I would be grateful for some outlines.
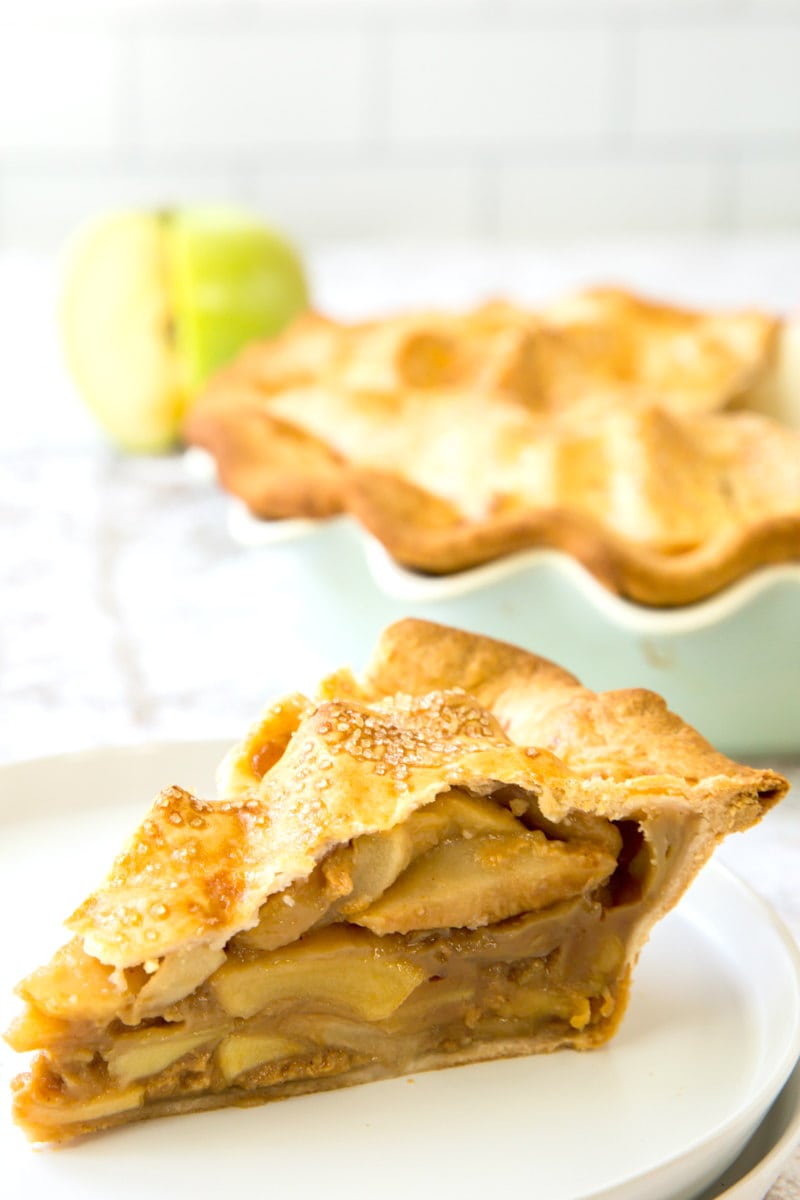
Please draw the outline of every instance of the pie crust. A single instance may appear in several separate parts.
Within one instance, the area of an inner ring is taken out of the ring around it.
[[[774,418],[800,377],[799,329],[760,313],[695,313],[652,303],[616,290],[584,292],[536,313],[495,302],[459,317],[428,313],[346,327],[309,313],[277,340],[253,345],[214,380],[190,412],[184,431],[186,441],[211,453],[222,484],[260,518],[321,517],[349,511],[405,566],[431,573],[452,573],[531,546],[560,548],[576,557],[611,590],[648,605],[679,605],[706,597],[757,566],[800,556],[800,434]]]
[[[315,698],[293,695],[271,707],[219,767],[218,800],[203,800],[173,785],[161,793],[99,887],[67,921],[74,939],[17,987],[25,1006],[6,1037],[15,1050],[39,1052],[13,1085],[15,1118],[34,1141],[56,1142],[142,1118],[267,1100],[445,1066],[569,1047],[588,1050],[610,1039],[624,1013],[631,972],[653,923],[672,907],[723,836],[753,825],[786,791],[788,782],[773,772],[740,766],[717,752],[652,693],[636,689],[596,694],[549,661],[489,638],[409,619],[386,630],[362,679],[344,670],[323,681]]]

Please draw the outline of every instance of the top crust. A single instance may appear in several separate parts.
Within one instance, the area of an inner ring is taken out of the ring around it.
[[[310,313],[276,341],[255,344],[214,380],[188,416],[184,436],[214,455],[221,482],[260,517],[322,516],[351,511],[400,563],[432,573],[451,573],[532,545],[556,547],[571,553],[611,589],[648,604],[683,604],[710,594],[755,566],[800,555],[800,434],[759,413],[735,411],[766,392],[777,375],[784,328],[776,319],[758,313],[700,314],[652,303],[609,289],[587,292],[533,314],[498,302],[458,317],[427,313],[347,328]]]
[[[343,672],[322,683],[317,703],[296,695],[273,707],[228,757],[219,775],[220,800],[201,800],[175,786],[164,791],[116,861],[108,878],[67,922],[97,959],[120,969],[203,947],[218,951],[235,933],[254,926],[265,897],[306,876],[330,849],[359,835],[389,829],[454,785],[485,794],[507,783],[533,793],[545,818],[558,821],[577,811],[619,820],[679,812],[702,823],[691,874],[725,833],[751,825],[787,791],[788,783],[774,772],[743,767],[713,750],[700,735],[667,710],[660,697],[639,689],[596,694],[547,660],[492,639],[409,618],[387,629],[362,680]]]

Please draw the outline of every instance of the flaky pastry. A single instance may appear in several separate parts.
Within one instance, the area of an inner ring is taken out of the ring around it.
[[[26,1006],[7,1036],[13,1048],[39,1051],[30,1070],[14,1082],[15,1117],[33,1140],[53,1142],[147,1117],[274,1099],[422,1070],[568,1047],[591,1049],[610,1039],[624,1012],[632,970],[653,923],[673,906],[723,836],[754,824],[784,793],[788,783],[774,772],[743,767],[718,753],[652,694],[641,689],[594,694],[554,664],[495,640],[408,619],[386,630],[362,679],[344,670],[323,681],[315,699],[295,694],[270,708],[219,768],[219,800],[203,800],[173,785],[162,792],[100,886],[68,920],[74,939],[18,986]]]

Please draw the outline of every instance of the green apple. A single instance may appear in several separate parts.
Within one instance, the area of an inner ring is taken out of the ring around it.
[[[242,346],[256,338],[275,335],[309,303],[306,279],[299,255],[285,238],[250,215],[226,208],[200,208],[172,211],[121,211],[89,224],[77,234],[67,252],[62,293],[61,320],[66,354],[75,382],[100,423],[118,445],[133,452],[160,452],[174,446],[191,401],[211,373],[231,359]]]

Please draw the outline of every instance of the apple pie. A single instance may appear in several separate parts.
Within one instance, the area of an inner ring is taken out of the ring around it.
[[[624,1013],[633,966],[654,922],[672,907],[723,836],[754,824],[784,793],[788,783],[774,772],[743,767],[718,753],[649,691],[631,690],[595,694],[545,659],[488,638],[410,619],[387,629],[362,679],[344,670],[323,681],[314,700],[296,693],[271,707],[219,768],[219,799],[204,800],[174,785],[161,793],[99,887],[66,922],[74,938],[17,987],[25,1006],[6,1037],[18,1051],[38,1051],[30,1070],[14,1080],[14,1114],[32,1140],[55,1142],[147,1117],[259,1102],[435,1068],[569,1047],[588,1050],[610,1039]]]
[[[531,546],[558,548],[572,554],[611,590],[645,604],[678,605],[708,596],[758,565],[800,557],[800,431],[776,419],[800,378],[800,328],[756,312],[722,314],[696,313],[654,304],[618,291],[597,289],[532,313],[498,301],[461,316],[425,313],[348,327],[306,313],[283,337],[251,346],[200,395],[185,424],[185,439],[213,455],[221,483],[259,518],[322,517],[349,511],[404,566],[431,573],[456,572]]]

